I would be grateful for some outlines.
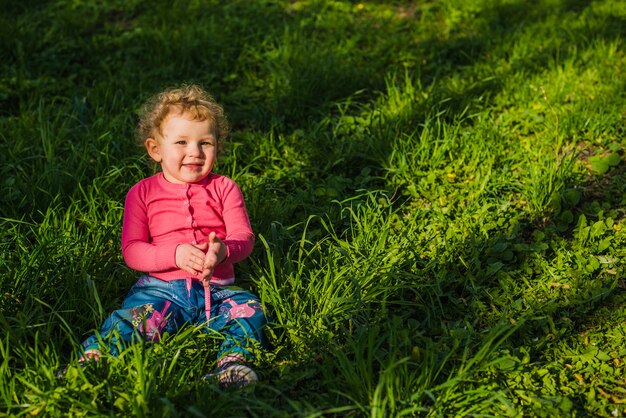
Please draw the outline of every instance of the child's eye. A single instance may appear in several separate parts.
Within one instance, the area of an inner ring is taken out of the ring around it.
[[[176,144],[183,145],[187,144],[186,143],[186,141],[182,140],[180,140],[176,142]]]
[[[209,141],[204,141],[200,144],[203,146],[213,146],[213,143]]]

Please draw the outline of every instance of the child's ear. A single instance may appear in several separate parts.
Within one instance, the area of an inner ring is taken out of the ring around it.
[[[158,142],[155,138],[149,138],[145,140],[144,144],[147,151],[150,156],[155,162],[160,163],[162,159]]]

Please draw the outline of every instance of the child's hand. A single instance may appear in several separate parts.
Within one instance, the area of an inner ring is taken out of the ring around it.
[[[205,256],[203,266],[201,280],[209,280],[215,267],[225,259],[227,255],[227,247],[219,237],[214,232],[210,232],[208,239],[208,249]]]
[[[198,245],[188,244],[180,244],[176,249],[175,260],[176,258],[176,265],[181,269],[195,276],[203,273],[205,261],[205,254],[209,245],[207,242]]]

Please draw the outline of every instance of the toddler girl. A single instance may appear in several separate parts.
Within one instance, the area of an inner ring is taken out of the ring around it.
[[[138,129],[139,137],[151,158],[161,166],[161,172],[139,182],[128,191],[125,203],[122,232],[122,254],[128,266],[146,274],[141,276],[131,289],[121,307],[110,315],[99,330],[99,336],[93,335],[82,344],[83,354],[78,361],[97,360],[100,355],[99,341],[107,341],[111,355],[117,355],[125,342],[134,342],[138,337],[156,342],[164,332],[173,333],[186,324],[201,324],[225,336],[218,353],[217,369],[209,375],[225,386],[244,386],[257,381],[257,375],[246,362],[252,359],[251,347],[256,343],[263,345],[264,312],[258,298],[249,292],[233,286],[235,278],[233,265],[249,256],[253,248],[254,238],[241,191],[235,182],[226,177],[211,172],[221,146],[228,133],[228,125],[222,107],[198,86],[190,85],[165,91],[151,98],[142,108]],[[115,329],[123,341],[118,341],[110,335]]]

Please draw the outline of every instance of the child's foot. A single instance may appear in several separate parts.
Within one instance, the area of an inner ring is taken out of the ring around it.
[[[83,368],[88,362],[95,361],[100,361],[100,351],[92,349],[85,352],[85,354],[78,359],[78,367]],[[64,379],[65,375],[66,375],[69,368],[69,364],[66,364],[56,371],[56,379],[60,380]]]
[[[259,380],[254,370],[244,364],[235,362],[230,362],[222,365],[209,374],[204,376],[204,380],[215,380],[223,388],[234,389],[238,389],[253,385]]]
[[[79,364],[83,365],[88,362],[91,361],[99,361],[100,359],[100,351],[96,349],[90,349],[86,351],[85,351],[84,355],[80,356],[78,360]]]

